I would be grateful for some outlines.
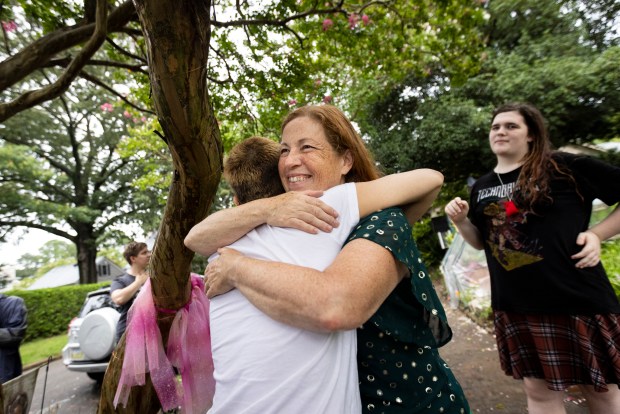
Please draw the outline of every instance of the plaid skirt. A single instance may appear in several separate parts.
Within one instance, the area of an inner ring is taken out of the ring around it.
[[[593,385],[596,392],[607,392],[607,384],[620,384],[620,314],[610,314],[589,316],[581,315],[526,315],[500,311],[495,311],[494,316],[495,333],[501,366],[505,373],[517,379],[528,377],[544,379],[551,390],[562,391],[570,386],[580,384]]]

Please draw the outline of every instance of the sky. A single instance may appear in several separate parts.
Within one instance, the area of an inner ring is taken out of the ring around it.
[[[20,257],[26,253],[37,254],[39,249],[47,242],[51,240],[60,240],[67,241],[67,240],[37,229],[30,229],[27,233],[19,232],[14,232],[8,235],[6,243],[0,243],[0,264],[11,265],[15,265]]]

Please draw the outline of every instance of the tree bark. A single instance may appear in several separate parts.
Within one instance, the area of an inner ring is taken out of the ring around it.
[[[154,0],[134,0],[148,49],[149,70],[154,102],[165,139],[171,152],[174,166],[174,176],[150,265],[154,300],[157,308],[178,309],[186,304],[190,290],[189,282],[190,264],[194,254],[184,246],[183,240],[193,225],[205,217],[218,185],[222,167],[222,155],[220,135],[209,97],[206,73],[210,36],[210,1],[198,0],[179,0],[172,5],[168,1]],[[119,345],[119,356],[111,361],[103,383],[98,413],[115,412],[112,404],[121,371],[124,342]],[[126,408],[117,407],[116,412],[139,413],[155,412],[140,405],[139,401],[153,397],[152,386],[135,387]],[[163,339],[166,344],[171,320],[171,316],[161,316],[158,321]]]
[[[88,284],[97,283],[97,276],[96,259],[97,253],[96,242],[94,238],[87,236],[85,238],[84,234],[89,234],[86,230],[82,230],[82,233],[78,232],[76,243],[79,274],[79,284]]]

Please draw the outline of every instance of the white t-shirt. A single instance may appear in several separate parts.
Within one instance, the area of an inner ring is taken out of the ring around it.
[[[297,328],[275,321],[256,308],[237,289],[210,300],[210,325],[216,387],[214,402],[209,414],[218,413],[286,414],[293,413],[340,414],[360,414],[361,408],[356,361],[356,330],[319,333]],[[338,186],[326,191],[321,199],[339,212],[340,226],[329,233],[309,234],[298,230],[262,225],[229,246],[253,258],[289,263],[323,270],[332,263],[347,237],[359,220],[359,212],[355,185],[351,183]]]

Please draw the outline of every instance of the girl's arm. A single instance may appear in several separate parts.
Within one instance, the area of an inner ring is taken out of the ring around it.
[[[469,204],[458,196],[447,204],[445,208],[445,212],[455,225],[466,242],[476,249],[481,250],[484,248],[482,237],[478,229],[470,221],[467,216],[469,209]]]
[[[596,266],[600,262],[601,242],[614,236],[620,232],[620,204],[606,218],[588,230],[579,234],[577,238],[576,243],[583,246],[580,252],[570,257],[577,260],[576,267],[581,268]]]
[[[210,215],[192,228],[185,238],[184,243],[189,249],[204,256],[210,256],[220,247],[227,246],[240,238],[256,227],[266,223],[278,227],[289,227],[310,233],[321,231],[329,232],[339,225],[337,219],[338,213],[332,208],[316,197],[323,195],[321,191],[309,191],[304,193],[296,192],[285,193],[274,197],[252,201],[236,207],[219,211]]]

